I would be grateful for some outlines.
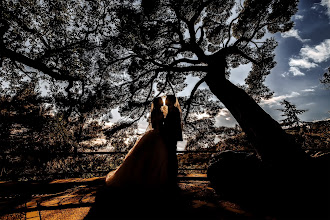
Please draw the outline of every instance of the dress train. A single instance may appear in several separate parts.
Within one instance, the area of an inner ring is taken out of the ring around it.
[[[154,187],[158,188],[166,185],[168,181],[168,153],[164,142],[162,137],[157,130],[150,130],[144,135],[142,137],[129,152],[125,158],[124,162],[116,170],[109,173],[106,178],[106,185],[112,187]]]

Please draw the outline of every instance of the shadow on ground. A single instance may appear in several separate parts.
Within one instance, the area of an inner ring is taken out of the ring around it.
[[[218,194],[206,178],[206,175],[202,176],[194,175],[181,177],[177,190],[168,190],[144,189],[140,188],[123,190],[106,188],[104,186],[104,178],[76,179],[64,179],[47,182],[0,182],[0,219],[45,219],[49,220],[56,219],[123,219],[127,218],[136,219],[222,219],[281,219],[275,218],[276,214],[270,214],[264,210],[259,206],[248,207],[246,203],[242,203]],[[251,192],[248,200],[253,204],[253,192]]]
[[[0,205],[0,219],[27,219],[32,215],[35,219],[97,219],[150,218],[154,219],[167,218],[171,219],[176,218],[184,219],[201,218],[225,219],[240,218],[244,219],[252,216],[252,214],[242,209],[236,204],[226,201],[222,201],[206,180],[190,179],[182,179],[177,190],[164,191],[154,190],[133,189],[124,191],[107,189],[103,187],[104,178],[93,178],[91,179],[67,179],[41,183],[29,182],[24,183],[12,182],[4,182],[0,183],[1,202]]]
[[[123,190],[101,187],[97,193],[94,205],[91,208],[84,220],[97,219],[121,219],[125,218],[134,219],[217,219],[245,219],[257,216],[249,212],[241,209],[238,205],[221,199],[209,185],[209,181],[192,181],[181,181],[177,190],[160,190],[140,189]]]
[[[50,213],[56,214],[56,217],[63,209],[70,209],[85,208],[85,214],[79,218],[82,219],[87,213],[90,207],[94,203],[96,190],[103,184],[105,178],[98,178],[84,179],[77,178],[73,179],[67,179],[42,182],[0,182],[0,219],[22,219],[27,218],[28,214],[34,212],[38,212],[39,218],[41,215],[41,219],[57,219],[55,218],[48,218]]]

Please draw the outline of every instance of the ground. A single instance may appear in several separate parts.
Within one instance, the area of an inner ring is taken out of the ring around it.
[[[56,219],[84,219],[95,201],[95,195],[99,187],[103,184],[104,178],[100,177],[97,178],[83,179],[77,178],[56,180],[48,182],[0,182],[0,219],[25,219],[34,220],[45,219],[49,220]],[[240,208],[237,204],[222,200],[220,196],[216,194],[214,190],[206,179],[206,175],[201,174],[195,175],[191,174],[188,176],[181,176],[179,184],[180,191],[180,195],[186,202],[185,206],[182,210],[181,216],[210,218],[217,219],[248,218],[254,215]]]

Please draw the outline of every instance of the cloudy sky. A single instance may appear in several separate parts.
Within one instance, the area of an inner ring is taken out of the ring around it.
[[[275,94],[270,100],[265,100],[261,102],[261,106],[276,120],[281,120],[281,112],[275,109],[281,108],[279,102],[285,99],[296,105],[298,109],[309,109],[300,118],[305,121],[321,120],[330,117],[330,90],[326,90],[324,85],[320,84],[320,79],[330,65],[330,0],[300,0],[299,9],[296,15],[292,18],[295,23],[294,27],[291,31],[284,33],[274,35],[279,44],[275,51],[277,64],[270,75],[266,78],[266,83]],[[230,80],[235,83],[244,83],[244,79],[250,70],[250,65],[246,65],[238,68],[233,71]],[[236,123],[234,119],[230,116],[229,112],[224,109],[217,119],[217,124],[230,126]]]

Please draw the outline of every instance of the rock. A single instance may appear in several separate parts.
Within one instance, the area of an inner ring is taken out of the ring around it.
[[[325,154],[321,156],[305,161],[305,163],[281,163],[281,161],[276,161],[276,166],[262,163],[255,154],[251,153],[229,151],[225,151],[213,156],[210,161],[207,174],[212,186],[220,196],[224,199],[235,202],[259,213],[262,211],[266,215],[270,215],[280,217],[318,217],[322,218],[326,216],[327,204],[329,204],[329,172],[330,154]]]
[[[260,186],[261,167],[261,162],[254,153],[239,152],[231,151],[224,151],[215,155],[211,158],[207,172],[207,175],[212,185],[216,190],[220,194],[225,197],[228,197],[237,201],[241,201],[251,196],[255,196],[255,192]]]

